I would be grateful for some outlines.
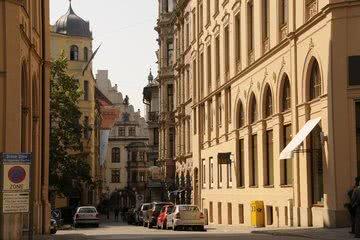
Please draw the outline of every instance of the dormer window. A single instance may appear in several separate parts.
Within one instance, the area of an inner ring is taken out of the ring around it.
[[[76,45],[72,45],[70,49],[70,60],[73,61],[78,61],[79,51],[78,47]]]

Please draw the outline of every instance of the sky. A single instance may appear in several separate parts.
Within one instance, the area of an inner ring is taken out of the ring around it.
[[[122,0],[72,0],[72,7],[76,14],[85,20],[90,22],[90,27],[93,33],[93,51],[102,43],[101,47],[93,62],[94,76],[98,70],[109,70],[109,78],[113,85],[117,83],[119,91],[123,93],[123,96],[128,95],[135,110],[140,109],[143,116],[144,114],[144,105],[142,101],[142,94],[143,88],[147,83],[147,79],[151,67],[154,77],[157,72],[156,56],[155,52],[158,47],[156,40],[158,35],[154,29],[156,23],[158,6],[156,0],[132,0],[128,1]],[[50,0],[50,10],[51,24],[53,25],[59,17],[63,15],[67,12],[69,5],[69,0]]]

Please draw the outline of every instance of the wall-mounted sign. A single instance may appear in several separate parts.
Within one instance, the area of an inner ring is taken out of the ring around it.
[[[29,203],[30,193],[28,192],[4,192],[2,195],[2,205],[3,213],[28,213],[29,211]]]
[[[218,157],[217,155],[218,160],[218,164],[231,164],[231,154],[230,152],[228,153],[218,153]]]
[[[4,180],[3,191],[28,191],[30,188],[29,180],[31,179],[29,177],[30,173],[30,165],[26,165],[24,164],[20,165],[14,164],[5,164],[3,167],[3,178]]]

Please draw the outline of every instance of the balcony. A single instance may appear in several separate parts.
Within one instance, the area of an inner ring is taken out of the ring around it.
[[[148,117],[147,121],[150,123],[158,123],[159,119],[159,112],[155,111],[157,112],[148,112]]]

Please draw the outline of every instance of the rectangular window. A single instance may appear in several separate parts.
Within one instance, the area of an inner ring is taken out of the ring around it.
[[[120,170],[112,170],[111,173],[111,182],[114,183],[120,183]]]
[[[125,136],[125,127],[119,127],[118,130],[118,135],[121,136]]]
[[[292,159],[286,159],[281,161],[282,167],[282,173],[281,184],[284,185],[292,185],[292,180],[293,176],[292,171]],[[292,133],[291,126],[289,123],[289,125],[285,125],[283,128],[283,150],[290,142],[292,137]]]
[[[192,14],[192,40],[195,41],[196,37],[196,14],[195,9]]]
[[[232,203],[227,203],[228,217],[228,224],[231,225],[232,225]]]
[[[193,100],[196,101],[197,91],[197,83],[196,68],[197,64],[196,66],[196,60],[193,61],[192,75],[192,79],[193,85],[192,84],[193,96]]]
[[[84,83],[84,100],[87,101],[89,100],[89,81],[85,80]]]
[[[211,0],[207,0],[207,24],[210,24],[211,8]]]
[[[218,202],[218,224],[222,224],[222,203],[220,202]]]
[[[230,64],[230,43],[229,30],[229,26],[226,26],[225,29],[224,33],[225,47],[225,70],[226,80],[230,79],[229,78]]]
[[[211,50],[211,46],[210,44],[207,48],[207,76],[208,82],[207,80],[208,84],[208,94],[210,94],[212,90],[212,66],[211,62],[212,58]]]
[[[275,185],[274,184],[274,171],[273,152],[273,132],[274,131],[270,130],[266,132],[266,145],[265,143],[266,150],[266,160],[265,164],[266,170],[266,176],[264,185],[271,186]]]
[[[215,12],[214,14],[217,15],[219,12],[220,4],[220,0],[215,0],[215,7],[214,5],[215,9],[214,13]]]
[[[248,3],[248,49],[249,51],[253,51],[254,41],[254,14],[253,3],[254,2],[250,1]]]
[[[129,127],[129,136],[136,136],[136,128],[134,127]]]
[[[227,166],[227,187],[232,187],[232,162],[231,162],[225,166]]]
[[[219,36],[217,36],[215,40],[215,51],[216,57],[215,55],[216,64],[215,62],[216,78],[216,87],[219,87],[220,83],[220,43]]]
[[[306,17],[306,21],[307,21],[317,14],[318,10],[318,5],[317,0],[305,0]]]
[[[357,161],[357,176],[360,176],[360,102],[356,102],[355,104],[355,108],[356,120],[355,118],[356,124],[356,143]]]
[[[169,157],[172,159],[174,157],[175,151],[175,143],[174,139],[175,137],[174,132],[174,128],[170,128],[169,133]]]
[[[245,183],[245,179],[244,162],[245,158],[244,149],[244,139],[240,139],[238,145],[239,143],[238,150],[239,148],[238,163],[237,167],[238,169],[238,187],[244,187]]]
[[[218,162],[218,188],[221,188],[222,187],[223,177],[223,165]]]
[[[288,10],[289,12],[288,5],[288,0],[280,0],[280,26],[283,26],[288,24]]]
[[[186,25],[186,47],[187,49],[190,45],[190,25],[189,20],[187,20]]]
[[[348,61],[348,65],[349,71],[348,69],[349,81],[349,86],[359,86],[360,84],[360,56],[349,56]]]
[[[213,110],[212,112],[213,105],[212,107],[213,103],[211,98],[208,102],[208,116],[209,122],[208,120],[209,128],[209,132],[213,131]]]
[[[213,174],[214,166],[213,159],[212,156],[209,160],[209,187],[212,188],[214,182],[214,178]]]
[[[159,129],[158,128],[154,128],[153,130],[154,142],[154,146],[158,146],[159,144]]]
[[[269,38],[270,32],[270,4],[269,0],[263,0],[263,38],[264,40]]]
[[[193,111],[194,119],[193,125],[194,133],[195,134],[197,134],[197,111],[196,107]]]
[[[257,140],[257,136],[256,134],[251,136],[251,150],[250,169],[250,186],[255,187],[259,186],[258,185],[258,155]]]
[[[202,52],[200,55],[200,77],[199,81],[200,91],[200,98],[202,99],[204,96],[204,55]]]
[[[203,4],[200,4],[199,7],[199,32],[202,33],[203,31],[204,24],[203,23],[204,17],[203,8]]]
[[[205,129],[205,105],[203,104],[202,103],[199,107],[199,131],[201,143],[205,142],[204,141]]]
[[[241,32],[240,30],[241,26],[240,17],[240,13],[238,13],[235,17],[235,51],[235,58],[236,64],[239,64],[241,60]]]
[[[226,98],[226,118],[227,124],[230,124],[232,120],[232,113],[231,109],[232,105],[231,100],[231,87],[230,87],[225,90]]]
[[[173,63],[173,55],[174,47],[172,39],[171,41],[170,39],[167,43],[167,54],[166,59],[167,63],[167,67],[171,67]]]
[[[213,213],[213,203],[211,200],[209,203],[209,219],[210,223],[213,223],[214,222]]]
[[[217,127],[221,127],[222,123],[222,106],[221,97],[221,93],[220,93],[216,95],[216,107],[217,109],[216,113],[217,115],[216,119],[217,123]]]
[[[244,224],[244,206],[243,204],[239,204],[238,207],[239,212],[238,210],[239,219],[239,224]]]
[[[174,107],[173,91],[173,85],[167,85],[167,101],[168,99],[167,106],[167,110],[168,112],[172,112]]]
[[[202,159],[202,177],[203,187],[207,186],[206,185],[206,164],[205,166],[206,162],[205,164],[205,159]]]
[[[186,69],[186,92],[187,100],[191,98],[190,95],[190,70],[188,69]]]

